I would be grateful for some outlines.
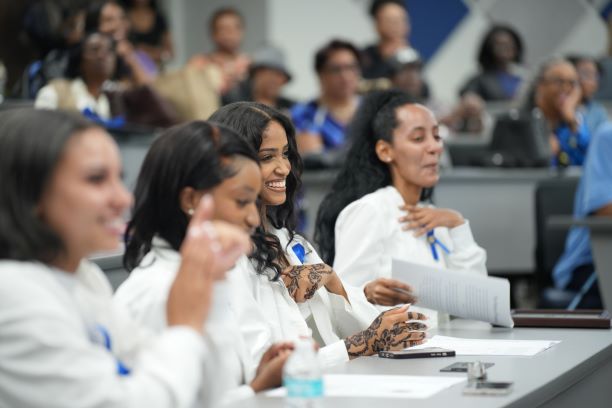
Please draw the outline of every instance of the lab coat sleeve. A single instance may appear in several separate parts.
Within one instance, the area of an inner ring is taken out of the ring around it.
[[[88,408],[121,407],[189,407],[194,403],[197,391],[202,383],[202,367],[207,351],[200,335],[192,329],[185,327],[172,327],[159,336],[149,338],[147,342],[140,342],[140,352],[128,376],[118,376],[116,358],[102,346],[92,343],[84,329],[83,323],[72,310],[59,302],[57,297],[24,280],[16,279],[0,288],[0,372],[3,379],[0,383],[0,400],[8,406],[25,408],[47,406]],[[115,333],[121,337],[133,335],[128,333]]]
[[[242,257],[238,262],[235,268],[227,274],[227,278],[232,286],[232,297],[231,306],[235,314],[240,326],[240,331],[245,342],[247,350],[251,358],[251,361],[254,366],[245,368],[246,373],[254,373],[263,355],[272,344],[272,334],[266,319],[261,308],[253,295],[253,289],[250,285],[254,284],[255,280],[249,275],[254,273],[247,257]]]
[[[486,260],[486,251],[475,242],[468,220],[462,224],[449,230],[450,238],[452,242],[452,251],[447,257],[447,267],[452,270],[471,272],[487,275]]]
[[[335,230],[335,255],[333,267],[342,280],[353,286],[362,287],[367,283],[379,277],[390,277],[390,271],[384,271],[383,264],[384,244],[381,233],[386,224],[380,209],[369,203],[361,201],[351,204],[343,210],[336,221]]]
[[[38,92],[34,103],[34,107],[38,109],[58,109],[58,95],[55,89],[51,85],[47,85],[42,88]]]
[[[223,398],[220,402],[220,406],[230,406],[245,399],[255,396],[255,392],[250,385],[243,385],[230,391],[224,394]]]
[[[342,363],[349,362],[349,357],[347,349],[346,351],[346,346],[343,340],[338,341],[326,346],[319,349],[318,354],[319,361],[322,369],[326,369]]]

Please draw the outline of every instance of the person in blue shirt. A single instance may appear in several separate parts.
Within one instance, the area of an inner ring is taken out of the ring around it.
[[[578,80],[578,75],[573,65],[565,59],[555,58],[543,64],[536,79],[534,99],[535,105],[541,112],[551,131],[549,141],[552,154],[552,166],[581,166],[584,161],[591,135],[583,117],[577,110],[581,99],[581,92]]]
[[[345,142],[345,129],[352,118],[359,103],[357,92],[358,85],[361,75],[359,53],[355,46],[348,42],[340,40],[333,40],[317,52],[315,58],[315,68],[319,81],[321,93],[319,97],[307,103],[295,105],[291,110],[291,117],[297,131],[297,143],[300,154],[317,153],[341,147]]]
[[[579,107],[579,111],[583,116],[590,132],[593,136],[600,126],[608,121],[608,115],[606,110],[602,104],[594,100],[594,96],[599,87],[599,81],[601,73],[601,68],[595,59],[584,56],[569,56],[568,59],[574,66],[577,72],[581,89],[582,97],[581,103]]]
[[[576,193],[574,205],[574,218],[582,218],[589,216],[612,216],[612,160],[612,123],[607,123],[602,126],[593,139],[583,169],[583,174]],[[553,272],[553,280],[556,288],[580,292],[584,286],[585,294],[578,307],[600,308],[601,304],[597,284],[585,285],[594,271],[593,260],[590,243],[590,235],[587,227],[572,227],[567,238],[564,252],[555,266]]]

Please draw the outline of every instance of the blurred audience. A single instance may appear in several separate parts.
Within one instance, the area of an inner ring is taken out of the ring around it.
[[[59,78],[53,80],[39,91],[35,101],[35,107],[40,108],[69,110],[85,113],[89,116],[96,116],[103,120],[109,120],[114,116],[111,110],[109,99],[106,93],[112,85],[112,80],[116,67],[117,56],[112,39],[108,36],[100,33],[94,33],[88,35],[80,46],[73,49],[69,59],[66,75],[68,79]]]
[[[433,111],[439,122],[453,132],[482,133],[486,116],[482,99],[471,93],[465,94],[453,108],[434,99],[423,77],[423,62],[416,54],[407,49],[402,49],[390,59],[391,75],[391,80],[393,87],[408,94],[416,101],[426,106]]]
[[[23,27],[29,38],[37,47],[41,53],[41,59],[34,62],[27,67],[26,72],[20,84],[20,93],[23,98],[34,99],[38,91],[52,79],[64,77],[67,69],[69,56],[72,48],[81,42],[84,34],[85,20],[85,1],[42,1],[34,2],[27,10],[24,19]]]
[[[594,58],[583,56],[569,56],[568,59],[574,66],[577,72],[581,91],[581,101],[578,110],[583,116],[590,133],[593,136],[600,126],[608,121],[608,115],[606,110],[602,104],[594,100],[594,96],[598,90],[599,84],[599,79],[601,75],[601,67]]]
[[[319,50],[315,56],[315,70],[318,76],[320,91],[319,97],[306,103],[296,104],[291,110],[291,116],[296,128],[298,149],[301,154],[316,153],[343,146],[345,142],[345,130],[357,109],[360,99],[357,93],[357,89],[361,73],[360,68],[360,54],[354,45],[346,41],[334,39]]]
[[[129,124],[166,127],[175,123],[176,112],[147,85],[128,88],[114,80],[117,64],[117,54],[113,40],[107,35],[100,33],[89,33],[81,44],[73,49],[70,56],[67,71],[67,78],[58,78],[53,80],[39,91],[35,101],[36,108],[65,110],[79,112],[90,119],[112,129],[122,128]]]
[[[218,67],[222,75],[221,94],[225,94],[240,82],[246,79],[248,73],[248,69],[251,61],[249,56],[242,52],[240,50],[244,34],[244,20],[242,16],[236,9],[230,8],[223,8],[216,11],[211,18],[209,26],[210,32],[215,48],[210,54],[202,54],[192,57],[188,64],[193,67],[201,67],[212,64]]]
[[[552,164],[556,166],[582,165],[584,160],[591,135],[584,119],[578,110],[581,99],[581,92],[576,69],[567,59],[553,58],[542,65],[535,81],[533,94],[529,97],[531,101],[527,106],[539,109],[547,123],[550,131],[549,142],[552,155]]]
[[[418,52],[411,47],[408,40],[410,29],[410,25],[409,16],[406,7],[405,2],[401,0],[375,0],[371,3],[370,14],[375,23],[376,30],[379,38],[377,43],[369,46],[364,49],[362,53],[362,70],[364,79],[390,78],[392,69],[390,60],[398,51],[408,49],[418,56]]]
[[[460,90],[460,94],[474,93],[486,101],[506,101],[515,99],[518,95],[518,90],[525,77],[525,71],[521,66],[523,59],[523,42],[518,33],[512,27],[501,25],[495,25],[486,34],[481,45],[478,57],[480,72],[469,80]]]
[[[86,32],[98,32],[109,35],[116,43],[116,47],[118,58],[118,77],[122,81],[137,85],[151,83],[158,72],[156,64],[146,53],[135,48],[128,38],[130,25],[123,8],[116,0],[100,0],[92,3],[89,7],[86,18]]]
[[[275,47],[265,47],[253,53],[252,61],[250,66],[248,78],[232,89],[223,97],[223,103],[227,104],[240,101],[252,101],[261,103],[288,113],[290,109],[295,103],[294,101],[286,98],[281,95],[282,89],[291,79],[291,75],[286,66],[283,51]]]
[[[159,8],[156,0],[123,0],[131,27],[129,35],[129,39],[136,48],[145,52],[154,60],[160,69],[162,65],[173,57],[173,47],[170,30],[166,19]]]

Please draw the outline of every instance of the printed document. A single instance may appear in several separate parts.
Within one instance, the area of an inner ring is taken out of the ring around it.
[[[551,347],[560,342],[555,340],[506,340],[484,339],[472,339],[451,337],[436,335],[423,344],[418,346],[410,347],[411,350],[429,347],[439,347],[447,349],[455,350],[457,356],[462,355],[480,355],[503,356],[532,356]]]
[[[443,312],[462,318],[484,321],[501,326],[510,327],[514,325],[510,310],[510,286],[507,279],[479,275],[463,272],[459,272],[393,259],[392,264],[392,277],[410,285],[418,299],[417,305]]]
[[[360,375],[331,374],[323,376],[324,382],[324,397],[331,397],[401,398],[416,399],[423,399],[428,398],[445,389],[466,381],[466,376],[442,376],[438,377],[432,376],[377,375]],[[266,392],[265,395],[271,397],[283,397],[287,394],[284,387]]]

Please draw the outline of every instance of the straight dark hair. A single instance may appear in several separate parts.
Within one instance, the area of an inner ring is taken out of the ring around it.
[[[216,111],[210,118],[210,120],[230,127],[246,140],[253,149],[258,152],[262,143],[264,134],[271,122],[275,122],[282,126],[287,136],[288,148],[288,159],[291,165],[291,170],[286,181],[286,200],[281,206],[266,206],[265,220],[277,229],[287,228],[290,236],[289,242],[293,239],[297,225],[296,208],[296,196],[301,186],[302,161],[297,149],[295,137],[295,130],[289,118],[277,110],[261,103],[253,102],[237,102],[225,106]],[[275,271],[275,275],[270,279],[277,280],[282,270],[277,261],[284,251],[277,237],[267,232],[260,226],[256,230],[252,237],[255,244],[255,252],[249,257],[256,262],[256,273],[264,274],[266,269],[270,268]]]
[[[361,55],[357,48],[350,42],[339,39],[333,39],[328,43],[317,51],[315,55],[314,65],[315,71],[319,74],[324,70],[329,60],[335,52],[344,50],[348,51],[354,55],[355,59],[361,68]]]
[[[124,266],[129,272],[138,266],[144,256],[151,250],[153,237],[159,236],[169,243],[174,250],[178,251],[185,237],[189,218],[180,207],[180,192],[188,186],[196,190],[207,190],[213,188],[234,175],[238,171],[229,163],[224,163],[223,159],[239,156],[258,162],[257,155],[249,145],[230,129],[202,121],[194,121],[167,129],[152,144],[144,160],[138,177],[134,194],[135,203],[132,217],[128,224],[125,236],[126,249],[123,261]]]
[[[348,130],[348,139],[352,144],[344,164],[340,170],[333,184],[330,192],[326,195],[318,209],[314,239],[318,246],[320,255],[325,263],[332,265],[335,257],[335,223],[340,212],[349,204],[359,199],[365,195],[392,184],[391,172],[388,165],[380,160],[376,154],[375,147],[378,140],[382,140],[392,143],[394,130],[398,125],[396,114],[396,109],[407,104],[416,104],[415,99],[399,90],[373,92],[364,98]],[[424,189],[421,195],[421,201],[429,200],[433,189]]]
[[[524,50],[523,42],[517,31],[513,28],[507,25],[498,24],[491,27],[484,37],[482,41],[478,56],[478,61],[480,66],[483,71],[495,71],[497,68],[497,63],[495,57],[493,40],[495,36],[500,33],[506,33],[512,37],[516,47],[516,55],[513,62],[518,63],[522,63]]]
[[[58,111],[25,109],[14,109],[0,113],[0,259],[6,259],[49,263],[65,250],[65,244],[58,235],[38,214],[37,208],[65,152],[66,146],[70,139],[89,129],[98,127],[79,115]]]

